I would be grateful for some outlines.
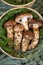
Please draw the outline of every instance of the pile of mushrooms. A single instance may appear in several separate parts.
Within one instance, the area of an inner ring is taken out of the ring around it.
[[[18,17],[18,14],[15,18],[15,20],[11,20],[6,22],[4,25],[5,29],[6,27],[7,32],[7,36],[10,40],[11,38],[11,42],[8,43],[9,46],[13,46],[15,48],[13,49],[17,51],[22,50],[22,52],[26,52],[27,50],[31,50],[35,48],[38,44],[39,40],[39,27],[43,26],[43,22],[39,20],[35,19],[33,19],[33,15],[28,13],[22,13],[21,15],[20,13]],[[32,30],[31,31],[31,29],[32,29]]]

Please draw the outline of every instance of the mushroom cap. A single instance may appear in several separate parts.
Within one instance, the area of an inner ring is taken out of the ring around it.
[[[43,22],[41,20],[33,19],[29,21],[29,27],[32,28],[33,26],[33,24],[37,24],[39,27],[43,26]]]
[[[15,21],[19,23],[19,22],[23,22],[21,21],[23,17],[27,17],[27,19],[32,18],[33,18],[32,14],[28,13],[24,13],[17,15],[15,19]]]
[[[23,25],[19,24],[18,24],[14,27],[14,31],[18,32],[19,31],[23,31],[24,29]]]
[[[9,20],[11,21],[7,21],[4,25],[4,27],[12,26],[16,25],[16,22],[13,20]]]
[[[33,32],[29,31],[24,31],[24,32],[23,36],[28,39],[31,40],[32,40],[34,36],[33,37]]]

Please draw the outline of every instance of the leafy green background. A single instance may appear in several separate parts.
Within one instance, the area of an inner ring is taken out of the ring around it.
[[[43,52],[42,54],[43,50],[43,47],[42,50],[40,48],[41,52],[40,52],[38,57],[37,52],[35,55],[37,56],[36,58],[32,60],[28,59],[21,60],[13,59],[7,56],[0,51],[0,65],[43,65]],[[32,8],[36,9],[43,17],[43,0],[36,0],[36,1]],[[0,16],[6,11],[11,8],[13,8],[4,4],[0,1]],[[42,41],[43,43],[43,39],[42,37]],[[32,57],[34,57],[33,55]],[[43,33],[42,32],[42,34],[43,34]],[[30,54],[30,56],[31,56],[31,55]]]

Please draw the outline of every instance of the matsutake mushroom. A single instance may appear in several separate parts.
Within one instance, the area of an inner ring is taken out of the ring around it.
[[[22,34],[24,29],[23,25],[19,24],[17,24],[14,28],[14,50],[18,51],[19,49],[20,51],[20,46],[22,39]]]
[[[34,37],[31,43],[28,48],[28,50],[34,49],[38,44],[39,40],[39,27],[43,26],[43,22],[40,22],[42,21],[35,19],[31,19],[33,20],[29,21],[29,27],[32,28],[33,28]]]
[[[16,24],[16,22],[12,20],[8,21],[4,24],[4,26],[7,31],[7,37],[12,41],[13,41],[13,26],[17,25]],[[9,41],[8,45],[11,46],[13,45],[13,42],[10,42]]]
[[[30,41],[33,39],[33,33],[30,31],[25,31],[23,35],[22,46],[22,51],[25,52],[27,51]]]
[[[28,27],[28,19],[29,21],[33,18],[32,14],[27,13],[23,13],[19,15],[15,18],[15,20],[16,22],[22,24],[24,26],[25,30],[26,30],[30,29]]]

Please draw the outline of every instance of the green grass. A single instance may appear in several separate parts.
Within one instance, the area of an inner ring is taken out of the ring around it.
[[[42,48],[43,42],[43,26],[40,30],[40,40],[38,46],[34,49],[30,51],[28,51],[24,53],[20,51],[18,52],[14,51],[13,48],[8,46],[8,43],[11,41],[7,38],[6,33],[7,35],[5,28],[3,26],[6,21],[11,20],[16,18],[14,17],[18,14],[23,13],[21,12],[27,13],[31,13],[35,19],[39,19],[39,16],[33,12],[27,9],[23,8],[24,9],[11,10],[13,11],[8,12],[8,14],[4,16],[3,17],[0,21],[0,48],[1,46],[3,50],[4,50],[11,55],[15,57],[21,58],[25,58],[24,57],[31,59],[30,58],[32,59],[39,55],[39,51],[40,53]]]
[[[22,2],[17,1],[13,0],[3,0],[11,4],[16,5],[23,5],[31,2],[33,0],[25,0]]]

